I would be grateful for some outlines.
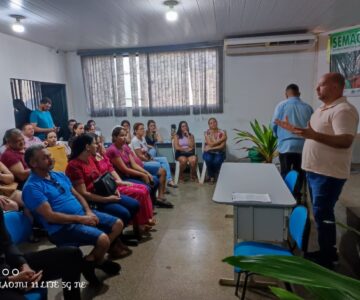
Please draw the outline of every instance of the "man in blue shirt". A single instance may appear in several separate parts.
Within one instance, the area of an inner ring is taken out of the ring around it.
[[[49,152],[42,144],[29,147],[25,153],[25,160],[31,169],[31,173],[23,189],[23,198],[25,205],[48,232],[50,240],[58,246],[67,245],[77,246],[86,245],[94,245],[93,249],[85,258],[85,267],[84,275],[89,282],[95,284],[100,284],[94,273],[94,267],[98,268],[110,274],[117,274],[121,267],[116,263],[104,259],[105,252],[110,251],[114,257],[119,246],[116,241],[123,228],[123,222],[119,219],[110,215],[90,209],[86,201],[72,186],[70,181],[63,173],[51,171],[54,163]]]
[[[52,103],[51,99],[50,99],[46,97],[40,101],[40,104],[39,109],[32,111],[30,115],[30,121],[34,127],[35,135],[38,136],[41,140],[45,140],[46,137],[46,133],[53,131],[57,132],[59,128],[55,127],[50,111],[49,111],[51,107]]]
[[[300,99],[299,87],[295,84],[291,84],[286,87],[285,94],[287,99],[282,101],[277,105],[271,122],[274,134],[278,139],[278,147],[281,171],[282,176],[284,179],[288,172],[292,170],[299,172],[299,179],[294,192],[294,196],[298,199],[302,198],[300,192],[304,178],[304,174],[301,168],[301,163],[302,151],[305,139],[298,136],[276,125],[274,120],[278,119],[282,120],[287,117],[290,123],[295,124],[295,126],[303,128],[308,126],[307,125],[313,112],[313,110],[311,106]]]

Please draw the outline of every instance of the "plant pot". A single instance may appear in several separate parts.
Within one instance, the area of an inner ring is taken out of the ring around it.
[[[262,154],[260,154],[256,148],[250,148],[248,151],[248,156],[251,162],[256,163],[264,162],[265,160],[265,159]]]

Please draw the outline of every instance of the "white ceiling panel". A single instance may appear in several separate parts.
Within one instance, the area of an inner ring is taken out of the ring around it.
[[[0,0],[0,32],[17,36],[24,39],[65,51],[85,49],[122,48],[180,44],[196,42],[205,42],[221,40],[228,36],[302,30],[313,31],[328,31],[343,27],[360,24],[360,0],[179,0],[179,4],[176,8],[179,14],[179,20],[174,23],[168,23],[165,19],[164,15],[167,9],[162,0],[6,0]],[[11,14],[21,14],[27,18],[22,22],[26,27],[26,31],[22,34],[16,34],[11,31],[10,26],[14,20],[8,16]]]

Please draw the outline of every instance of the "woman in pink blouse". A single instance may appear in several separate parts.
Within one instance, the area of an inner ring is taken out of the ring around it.
[[[112,132],[112,136],[113,144],[107,149],[106,154],[115,168],[119,174],[121,174],[122,178],[132,182],[145,184],[150,191],[151,196],[153,203],[159,207],[166,208],[172,208],[173,204],[168,201],[164,198],[164,192],[161,190],[159,190],[159,194],[156,198],[156,191],[159,185],[159,180],[157,176],[154,176],[144,169],[142,161],[136,156],[126,143],[126,131],[121,127],[115,127]]]

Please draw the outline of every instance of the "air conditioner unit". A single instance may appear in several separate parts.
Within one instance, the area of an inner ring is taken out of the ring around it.
[[[270,53],[281,52],[302,51],[310,49],[314,47],[317,40],[315,35],[311,34],[298,34],[296,35],[289,35],[267,36],[257,37],[239,38],[225,39],[224,44],[224,48],[226,55],[231,56],[253,54]]]

